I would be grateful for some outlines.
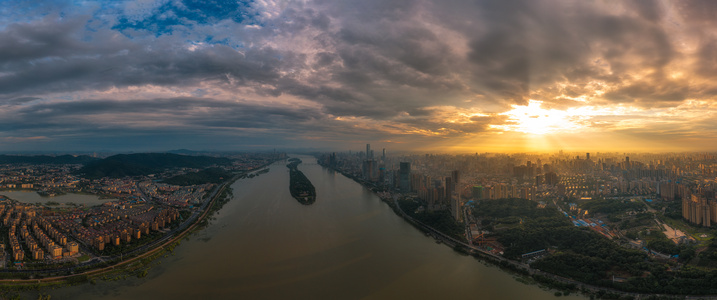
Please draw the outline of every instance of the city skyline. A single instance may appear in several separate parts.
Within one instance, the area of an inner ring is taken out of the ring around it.
[[[631,1],[621,2],[549,1],[371,1],[367,2],[307,1],[176,1],[59,1],[47,2],[10,1],[0,9],[0,144],[0,152],[27,151],[164,151],[172,149],[213,150],[327,149],[360,151],[367,143],[394,151],[457,152],[649,152],[712,151],[717,148],[716,98],[717,56],[714,17],[717,4],[707,1]]]

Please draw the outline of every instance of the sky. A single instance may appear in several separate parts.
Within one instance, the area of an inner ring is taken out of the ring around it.
[[[308,149],[361,150],[366,144],[395,151],[470,152],[612,151],[715,151],[717,140],[717,1],[567,1],[553,0],[479,1],[428,0],[206,1],[192,0],[132,1],[4,1],[0,9],[0,151],[156,151],[185,148],[195,150]]]

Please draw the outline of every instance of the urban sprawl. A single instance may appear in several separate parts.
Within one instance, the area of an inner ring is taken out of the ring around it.
[[[385,148],[378,154],[367,144],[365,151],[334,153],[322,155],[320,162],[384,193],[383,197],[410,197],[423,203],[417,212],[448,211],[456,221],[467,224],[466,239],[471,242],[478,242],[496,254],[501,253],[503,248],[497,241],[484,242],[474,240],[487,233],[471,215],[469,207],[478,201],[514,198],[521,198],[537,202],[539,208],[552,203],[577,226],[585,226],[611,239],[622,237],[628,247],[643,248],[646,244],[637,237],[625,238],[625,231],[602,220],[579,205],[594,199],[615,199],[645,202],[644,209],[625,212],[633,215],[649,209],[654,200],[670,203],[679,202],[684,220],[694,225],[708,227],[717,221],[717,161],[714,153],[670,153],[658,154],[636,153],[583,153],[519,154],[480,153],[461,155],[433,154],[387,156]],[[675,243],[693,242],[694,238],[656,219],[656,226],[645,228],[662,231]],[[649,254],[661,255],[657,250]]]
[[[9,164],[0,166],[0,247],[2,251],[0,267],[21,269],[45,268],[49,265],[76,264],[90,260],[101,260],[103,255],[118,254],[129,249],[121,247],[135,242],[138,247],[169,232],[170,225],[198,215],[203,204],[209,200],[208,196],[217,184],[206,184],[181,186],[162,183],[161,179],[197,171],[191,168],[177,168],[158,174],[120,178],[86,179],[74,174],[82,165],[66,165],[46,164],[40,165]],[[228,171],[244,171],[265,165],[270,159],[248,155],[236,155],[231,166],[223,167]],[[59,203],[53,201],[53,196],[74,193],[91,194],[108,200],[102,204],[93,206],[78,202]],[[45,203],[24,203],[3,195],[3,191],[27,190],[34,191],[48,199]]]

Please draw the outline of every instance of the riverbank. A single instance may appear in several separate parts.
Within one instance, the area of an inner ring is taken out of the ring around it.
[[[520,276],[515,280],[527,284],[537,284],[542,287],[558,290],[555,295],[559,296],[568,295],[572,293],[581,293],[587,297],[609,299],[717,299],[717,297],[700,295],[692,296],[682,295],[648,294],[634,293],[601,286],[595,286],[535,269],[526,264],[499,256],[457,240],[438,230],[413,218],[403,211],[398,200],[405,196],[401,194],[388,192],[382,188],[339,170],[331,169],[358,183],[372,192],[391,208],[394,212],[416,228],[456,251],[463,254],[472,256],[482,261],[495,265],[508,272]]]
[[[94,261],[89,264],[80,264],[63,268],[43,270],[44,273],[35,273],[29,270],[20,274],[31,278],[27,279],[10,278],[6,279],[0,279],[0,288],[5,291],[11,290],[18,291],[78,284],[92,281],[96,278],[115,272],[124,273],[132,273],[141,270],[136,276],[142,277],[142,273],[146,274],[146,267],[154,260],[160,257],[167,251],[171,251],[180,243],[181,239],[197,230],[201,230],[206,223],[208,218],[220,208],[217,203],[225,204],[232,195],[227,191],[235,181],[245,177],[249,174],[266,168],[270,165],[283,159],[278,159],[255,168],[241,172],[215,188],[208,196],[208,200],[203,203],[201,208],[193,214],[197,214],[196,219],[187,219],[191,223],[181,224],[163,237],[131,251],[117,255],[101,261]],[[54,274],[60,274],[64,273],[67,275],[55,276],[42,276],[46,274]]]
[[[305,162],[298,167],[315,185],[318,198],[312,206],[301,205],[290,195],[288,170],[283,161],[271,165],[268,173],[239,180],[231,186],[234,197],[217,213],[210,218],[208,226],[183,240],[181,245],[155,262],[145,278],[138,278],[135,274],[98,276],[95,284],[85,284],[40,292],[50,293],[53,299],[99,300],[132,299],[285,299],[355,299],[440,298],[459,299],[478,294],[487,299],[521,299],[554,300],[553,292],[542,289],[536,284],[528,285],[515,281],[514,276],[492,265],[448,250],[399,217],[373,194],[352,180],[316,165],[310,157],[295,155]],[[21,294],[27,299],[36,299],[39,292],[32,291]],[[574,294],[562,299],[569,300],[585,300]]]

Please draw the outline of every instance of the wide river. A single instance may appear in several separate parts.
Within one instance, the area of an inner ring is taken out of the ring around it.
[[[96,285],[90,284],[48,291],[55,299],[358,299],[556,299],[554,292],[518,282],[512,275],[468,256],[464,256],[426,236],[399,217],[375,195],[350,179],[317,165],[312,157],[298,156],[305,162],[298,166],[316,186],[318,200],[312,205],[302,205],[290,196],[288,170],[283,161],[272,164],[270,172],[254,178],[239,180],[232,185],[234,197],[218,214],[209,227],[186,240],[175,250],[175,254],[161,260],[161,264],[151,269],[147,277],[105,282],[98,279]],[[560,299],[585,299],[571,295]]]

